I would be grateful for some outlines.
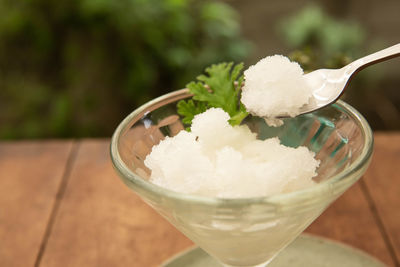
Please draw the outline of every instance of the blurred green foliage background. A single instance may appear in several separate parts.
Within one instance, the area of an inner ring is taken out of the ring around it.
[[[181,88],[200,73],[209,64],[224,61],[248,61],[253,44],[242,36],[239,12],[225,2],[207,0],[61,0],[57,1],[43,0],[0,0],[0,139],[100,136],[110,136],[117,125],[129,112],[150,99],[170,91]],[[300,62],[306,70],[340,67],[375,48],[364,44],[367,31],[361,24],[338,19],[328,15],[316,4],[299,9],[276,22],[277,32],[291,58]],[[396,103],[381,94],[378,89],[382,86],[382,71],[375,69],[355,81],[355,86],[346,96],[359,110],[371,118],[374,129],[400,129],[400,116]],[[374,109],[373,100],[380,98],[384,109]],[[258,50],[257,57],[262,57],[275,52]]]
[[[306,72],[322,68],[340,68],[361,57],[390,46],[385,41],[375,37],[368,37],[368,31],[365,26],[354,20],[338,19],[329,15],[318,5],[312,4],[306,6],[293,15],[283,19],[279,25],[279,31],[285,42],[292,52],[288,55],[291,59],[300,63]],[[368,68],[359,73],[351,82],[342,99],[349,102],[365,116],[374,130],[400,130],[400,93],[397,89],[400,85],[400,79],[386,73],[388,64],[380,64]],[[387,91],[393,88],[397,93]],[[399,70],[399,66],[394,70]]]
[[[99,0],[0,0],[0,138],[29,138],[85,136],[101,136],[110,135],[119,121],[137,106],[166,92],[180,88],[197,75],[209,64],[226,60],[241,61],[249,52],[249,44],[240,37],[240,29],[236,12],[228,5],[220,2],[196,0],[123,0],[116,1]]]

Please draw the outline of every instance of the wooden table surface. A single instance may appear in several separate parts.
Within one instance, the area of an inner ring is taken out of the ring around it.
[[[160,216],[145,204],[120,181],[112,167],[108,151],[109,140],[88,140],[0,142],[0,266],[58,266],[63,267],[96,266],[157,266],[166,259],[184,249],[192,246],[192,242],[181,234]],[[311,233],[337,240],[358,248],[374,256],[390,266],[399,266],[400,254],[400,133],[375,133],[375,151],[371,165],[364,177],[340,198],[306,230]]]

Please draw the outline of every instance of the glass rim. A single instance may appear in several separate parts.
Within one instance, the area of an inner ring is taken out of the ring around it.
[[[191,95],[187,89],[180,89],[154,99],[144,104],[129,114],[118,126],[114,132],[111,139],[110,150],[111,159],[114,167],[120,176],[126,177],[128,181],[146,191],[172,199],[190,201],[194,203],[215,205],[226,204],[244,204],[246,205],[254,203],[269,203],[273,204],[278,202],[294,200],[307,196],[314,196],[340,184],[347,181],[349,183],[359,178],[352,175],[368,164],[371,158],[373,149],[373,133],[366,119],[354,108],[342,100],[338,100],[335,104],[340,108],[351,117],[360,125],[361,131],[365,139],[365,144],[361,153],[354,162],[337,174],[326,180],[311,187],[291,192],[271,195],[246,198],[227,198],[209,197],[178,192],[157,185],[150,182],[131,171],[121,158],[118,148],[119,141],[123,133],[132,125],[132,121],[136,118],[135,124],[141,118],[137,116],[143,114],[151,107],[158,106],[159,102],[169,100],[167,104]]]

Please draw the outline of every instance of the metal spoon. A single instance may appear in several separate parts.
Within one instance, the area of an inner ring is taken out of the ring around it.
[[[300,114],[308,113],[322,108],[336,101],[343,93],[354,75],[368,66],[396,57],[400,56],[400,43],[359,59],[339,69],[320,69],[306,74],[305,77],[312,88],[314,88],[312,96],[308,104],[305,105],[300,108]],[[284,115],[280,118],[288,116]]]

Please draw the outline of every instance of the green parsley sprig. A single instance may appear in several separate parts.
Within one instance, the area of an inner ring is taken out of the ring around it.
[[[243,68],[243,63],[235,65],[232,63],[226,63],[214,64],[204,70],[207,75],[201,75],[197,77],[198,82],[191,82],[186,86],[193,95],[192,99],[179,101],[177,105],[177,112],[183,117],[182,122],[188,125],[190,125],[194,116],[205,111],[210,107],[221,108],[229,114],[231,118],[229,122],[232,126],[239,125],[248,114],[244,106],[239,100],[240,92],[244,78],[241,72]]]

